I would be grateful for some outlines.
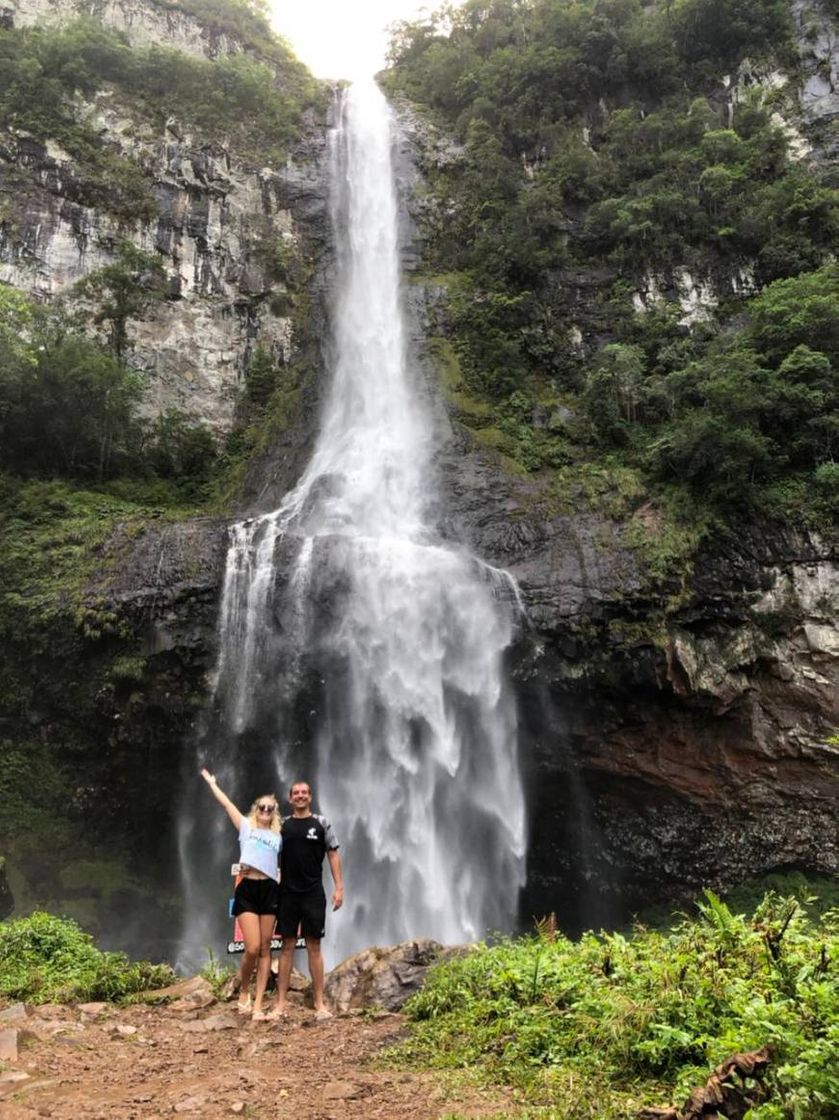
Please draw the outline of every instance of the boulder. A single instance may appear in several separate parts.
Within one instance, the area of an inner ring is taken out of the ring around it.
[[[346,959],[328,974],[326,982],[326,998],[336,1011],[343,1012],[360,1008],[379,1008],[389,1011],[395,1011],[401,1008],[410,995],[422,986],[428,968],[448,952],[441,944],[429,938],[403,942],[390,948],[374,947],[362,951]]]
[[[212,990],[210,984],[204,977],[197,975],[160,989],[153,989],[143,994],[150,1002],[179,1001],[187,999],[194,1004],[201,1005],[201,1001],[208,996],[212,998]]]

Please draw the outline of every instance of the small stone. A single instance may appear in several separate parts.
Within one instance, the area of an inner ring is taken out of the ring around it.
[[[203,1046],[198,1046],[192,1049],[193,1054],[205,1054],[209,1052],[209,1047],[205,1045]]]
[[[235,1101],[231,1106],[231,1112],[236,1114],[240,1114],[244,1112],[245,1107],[245,1103],[241,1101]]]
[[[83,1015],[91,1017],[98,1017],[108,1010],[110,1005],[106,1002],[91,1002],[78,1005],[78,1009]]]
[[[199,1097],[189,1097],[173,1105],[173,1111],[179,1113],[196,1111],[202,1108],[205,1103],[205,1098]]]
[[[155,1002],[173,999],[180,999],[198,992],[210,993],[211,989],[207,980],[199,975],[186,980],[180,981],[165,988],[151,990],[144,994],[151,1000]]]
[[[116,1028],[117,1033],[123,1036],[131,1036],[138,1033],[138,1028],[129,1024],[118,1024]]]
[[[169,1009],[172,1013],[176,1014],[179,1020],[183,1022],[191,1020],[197,1020],[200,1016],[200,1010],[191,1005],[186,1005],[179,1001],[180,1006],[175,1005],[171,1005]]]
[[[0,1073],[0,1084],[15,1083],[29,1079],[31,1075],[25,1071],[15,1070],[11,1070]]]
[[[21,1003],[16,1003],[0,1011],[0,1023],[11,1023],[20,1020],[24,1020],[28,1017],[25,1005]]]
[[[221,1015],[216,1015],[202,1019],[182,1021],[178,1024],[182,1031],[193,1032],[198,1032],[217,1031],[231,1029],[235,1029],[239,1024],[227,1016]]]
[[[351,1083],[336,1081],[326,1085],[321,1094],[325,1100],[348,1100],[356,1098],[359,1094],[359,1088]]]
[[[311,981],[307,976],[296,969],[292,969],[289,982],[289,991],[298,992],[306,992],[311,986]]]
[[[4,1029],[0,1031],[0,1061],[17,1062],[19,1057],[19,1031],[16,1029]]]
[[[86,1028],[83,1022],[75,1019],[60,1019],[52,1018],[44,1019],[39,1016],[29,1019],[27,1026],[37,1035],[44,1034],[54,1037],[63,1031],[77,1032],[84,1032]]]
[[[209,1007],[218,1002],[211,993],[198,991],[188,995],[171,1003],[169,1007],[169,1011],[181,1014],[186,1014],[195,1013],[199,1010]]]

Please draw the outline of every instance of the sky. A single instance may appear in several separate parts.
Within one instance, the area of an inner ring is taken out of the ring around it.
[[[402,19],[414,19],[422,9],[433,10],[439,6],[436,0],[269,0],[274,28],[288,40],[296,55],[320,78],[354,78],[370,75],[383,67],[387,38],[384,28],[387,24]]]

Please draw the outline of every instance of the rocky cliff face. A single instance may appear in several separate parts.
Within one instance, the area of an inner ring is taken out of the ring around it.
[[[39,144],[24,134],[0,133],[0,180],[8,200],[0,227],[0,279],[43,301],[67,294],[87,273],[113,262],[120,241],[127,238],[144,251],[162,253],[171,296],[129,327],[130,362],[148,376],[144,410],[153,415],[174,407],[222,432],[230,427],[238,390],[255,345],[265,346],[282,365],[292,360],[292,325],[285,283],[271,274],[266,246],[282,241],[289,254],[308,259],[313,245],[324,237],[324,121],[309,120],[308,134],[283,167],[250,167],[225,145],[208,145],[173,117],[160,132],[140,120],[114,90],[106,90],[79,109],[96,130],[107,149],[138,164],[152,181],[157,213],[146,220],[127,221],[76,200],[84,195],[83,173],[56,143]],[[73,1],[17,0],[0,13],[7,27],[71,19],[87,12],[125,34],[134,46],[163,45],[200,57],[216,58],[241,49],[234,40],[174,8],[147,0],[127,0],[79,5]]]
[[[688,899],[706,884],[721,890],[770,871],[798,869],[834,874],[839,866],[835,820],[839,791],[839,574],[834,543],[767,523],[708,538],[679,573],[657,575],[654,556],[664,529],[655,509],[646,504],[629,516],[610,516],[591,507],[582,492],[548,497],[537,482],[512,475],[458,423],[455,408],[452,423],[441,426],[440,481],[450,531],[491,563],[510,569],[519,582],[527,615],[510,663],[519,692],[523,763],[528,780],[531,842],[522,920],[554,909],[569,926],[623,918],[643,904]],[[816,4],[795,5],[805,79],[795,99],[788,90],[783,126],[801,141],[796,158],[820,161],[831,157],[830,123],[836,112],[832,74],[837,62],[829,20]],[[400,108],[407,144],[427,170],[460,156],[456,149],[405,105]],[[701,319],[719,298],[711,288],[687,298],[694,278],[673,276],[651,282],[683,300],[687,326]],[[445,314],[434,286],[413,283],[410,297],[426,334],[445,332]],[[732,99],[757,82],[776,88],[780,79],[744,70],[728,89]],[[419,190],[412,204],[420,227],[431,199]],[[732,290],[749,290],[750,276],[729,277]],[[406,255],[408,268],[423,255],[417,241]],[[434,367],[433,353],[425,349],[426,369]],[[654,295],[635,304],[641,313]]]
[[[127,34],[132,42],[138,45],[159,45],[171,47],[196,57],[215,59],[242,50],[241,43],[220,30],[199,22],[186,12],[169,3],[157,3],[153,0],[11,0],[0,8],[0,13],[15,26],[41,25],[51,22],[65,22],[84,16],[95,18],[105,25]]]
[[[641,516],[654,537],[655,515],[646,507],[627,523],[595,512],[541,515],[537,487],[494,466],[456,427],[440,461],[440,475],[454,532],[487,561],[510,570],[518,580],[527,612],[510,665],[518,688],[523,766],[527,775],[530,829],[528,883],[522,905],[523,919],[555,910],[569,926],[621,919],[645,904],[691,898],[706,884],[722,890],[767,872],[796,869],[835,874],[839,865],[835,823],[839,785],[839,748],[833,739],[839,726],[839,566],[830,544],[769,525],[743,527],[741,533],[709,540],[700,549],[683,586],[657,582],[637,544],[633,523]]]

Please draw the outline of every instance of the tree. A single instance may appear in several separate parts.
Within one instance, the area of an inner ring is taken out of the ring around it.
[[[643,350],[639,346],[616,343],[605,346],[600,353],[598,363],[587,379],[583,397],[585,411],[600,441],[605,444],[621,444],[626,442],[629,426],[637,421],[645,370],[645,358]]]
[[[127,327],[132,319],[141,318],[152,302],[163,298],[167,289],[165,271],[159,256],[146,253],[128,241],[123,241],[119,247],[116,261],[90,273],[75,286],[77,294],[99,305],[92,315],[93,323],[107,325],[109,342],[114,355],[121,361],[125,356],[128,342]]]
[[[113,473],[115,458],[127,456],[131,444],[134,408],[142,392],[141,378],[127,369],[97,342],[66,330],[63,322],[52,320],[33,337],[34,362],[24,361],[4,365],[0,389],[0,460],[5,468],[27,475],[65,475],[102,480]]]

